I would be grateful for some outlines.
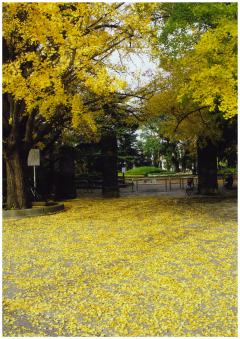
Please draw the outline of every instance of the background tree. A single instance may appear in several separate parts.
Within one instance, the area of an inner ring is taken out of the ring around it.
[[[199,193],[210,193],[215,191],[217,187],[217,143],[222,137],[225,118],[231,124],[230,120],[237,112],[237,25],[236,4],[160,4],[160,12],[164,13],[164,20],[160,23],[161,31],[159,42],[161,49],[161,66],[165,73],[165,90],[160,92],[149,102],[148,109],[164,116],[165,135],[174,139],[191,141],[198,154]]]
[[[133,168],[136,164],[139,157],[139,153],[137,136],[136,131],[138,126],[136,125],[124,127],[121,129],[119,129],[118,136],[118,154],[119,154],[118,158],[120,163],[119,169],[121,172],[121,168],[122,168],[124,164],[128,170],[129,169]]]
[[[144,127],[140,135],[139,146],[143,153],[149,160],[153,166],[163,169],[164,165],[169,172],[172,168],[176,172],[182,171],[186,171],[186,169],[192,169],[193,157],[190,150],[189,146],[187,142],[182,142],[177,140],[173,141],[173,138],[169,139],[164,136],[165,132],[163,128],[161,119],[155,119],[155,121],[148,125]]]

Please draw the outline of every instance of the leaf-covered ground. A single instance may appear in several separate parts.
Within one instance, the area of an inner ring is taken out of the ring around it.
[[[4,336],[237,336],[237,311],[236,248],[237,242],[236,201],[210,202],[201,202],[192,200],[152,197],[132,197],[113,200],[93,199],[80,199],[66,203],[67,208],[65,212],[54,215],[4,222],[3,237],[4,260],[3,264],[4,274]]]

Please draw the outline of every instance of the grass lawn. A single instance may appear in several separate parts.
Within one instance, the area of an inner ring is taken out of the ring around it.
[[[3,270],[4,336],[237,336],[237,240],[236,201],[228,200],[216,203],[210,200],[204,203],[197,200],[149,197],[132,197],[113,200],[93,199],[79,199],[66,203],[67,211],[59,214],[4,222],[3,233]]]

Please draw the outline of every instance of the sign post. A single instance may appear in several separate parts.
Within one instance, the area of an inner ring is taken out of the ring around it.
[[[28,162],[28,166],[33,166],[33,170],[34,188],[34,192],[36,192],[36,166],[40,166],[40,150],[38,149],[31,149],[29,152],[27,162]]]
[[[34,178],[34,191],[36,188],[36,166],[33,166],[33,168],[34,174],[33,172]]]

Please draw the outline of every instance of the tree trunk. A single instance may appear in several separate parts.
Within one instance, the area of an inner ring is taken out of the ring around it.
[[[179,161],[177,159],[173,157],[172,159],[172,163],[174,168],[174,170],[176,173],[180,172],[179,163]]]
[[[203,146],[202,147],[198,145],[198,181],[198,192],[201,194],[212,194],[216,193],[218,188],[217,175],[217,149],[215,145],[209,140],[207,140],[207,145]]]
[[[181,162],[182,172],[185,173],[186,171],[186,159],[184,156],[181,160]]]
[[[193,175],[196,175],[197,173],[197,162],[195,159],[192,165],[192,168],[191,168]]]
[[[153,165],[154,167],[158,167],[159,163],[157,156],[154,157]]]
[[[229,152],[227,155],[227,163],[228,167],[236,168],[237,164],[237,152]]]
[[[9,156],[5,156],[6,166],[7,188],[7,209],[22,209],[30,207],[30,203],[28,199],[26,186],[25,182],[24,171],[23,160],[24,160],[21,156],[20,152],[18,150],[14,150]]]
[[[101,146],[103,161],[103,167],[102,169],[103,177],[102,195],[107,198],[115,197],[119,197],[118,177],[117,158],[117,140],[115,132],[110,132],[102,135],[101,142]]]

